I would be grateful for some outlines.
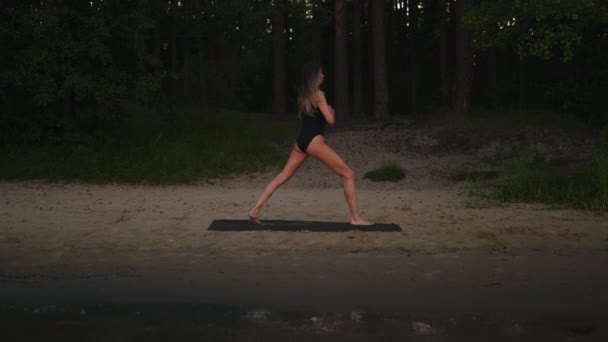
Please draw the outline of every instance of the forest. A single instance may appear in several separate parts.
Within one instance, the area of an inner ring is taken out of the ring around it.
[[[309,61],[320,61],[329,80],[324,89],[335,106],[339,118],[375,117],[380,119],[395,116],[424,114],[438,107],[445,107],[456,115],[466,115],[473,108],[537,108],[574,114],[595,123],[604,124],[607,118],[603,103],[608,75],[608,5],[596,0],[487,1],[483,0],[392,0],[388,1],[342,0],[196,0],[164,1],[160,0],[26,1],[5,1],[1,12],[0,37],[3,47],[0,70],[1,128],[4,139],[43,140],[52,136],[60,139],[72,131],[89,132],[124,117],[133,106],[143,106],[154,112],[172,112],[177,104],[193,106],[200,115],[206,115],[210,108],[224,108],[242,111],[274,113],[278,118],[295,113],[295,95],[302,65]]]
[[[138,182],[142,181],[179,182],[243,171],[255,171],[284,162],[284,152],[274,144],[297,129],[296,95],[302,66],[310,61],[322,64],[326,80],[322,87],[336,111],[337,130],[356,122],[386,122],[429,119],[438,115],[456,126],[479,117],[490,117],[499,129],[507,122],[532,122],[544,128],[558,123],[569,128],[587,127],[578,142],[593,136],[594,148],[599,146],[599,157],[584,146],[582,158],[593,161],[600,181],[586,186],[599,207],[595,188],[608,189],[605,152],[608,117],[604,104],[608,88],[608,4],[598,0],[176,0],[93,0],[89,1],[47,0],[5,0],[0,11],[0,38],[3,48],[0,57],[0,156],[3,165],[0,176],[5,179],[67,179]],[[493,130],[454,132],[442,130],[437,135],[438,141],[451,140],[451,145],[485,144],[470,137],[485,135],[497,136]]]

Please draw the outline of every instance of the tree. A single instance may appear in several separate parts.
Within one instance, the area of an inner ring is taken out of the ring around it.
[[[487,85],[487,95],[488,105],[491,107],[495,107],[497,104],[497,90],[498,86],[497,71],[497,49],[495,46],[491,46],[487,51],[486,55],[486,59]]]
[[[500,0],[480,0],[478,4],[470,9],[463,18],[465,24],[472,32],[476,42],[475,47],[482,51],[494,46],[514,45],[520,57],[532,56],[547,60],[556,53],[560,54],[562,59],[566,61],[572,59],[575,45],[581,42],[582,32],[588,27],[593,26],[602,27],[608,24],[608,4],[597,0],[576,0],[564,1],[546,0],[524,1]]]
[[[154,0],[152,5],[153,11],[152,16],[156,21],[154,30],[154,34],[152,43],[153,47],[153,58],[152,62],[154,69],[154,76],[159,79],[162,77],[162,62],[161,51],[162,47],[161,36],[161,30],[160,20],[162,12],[162,0]]]
[[[353,0],[353,19],[352,23],[353,31],[354,58],[352,74],[353,74],[353,117],[361,117],[363,112],[363,82],[362,47],[362,20],[363,2],[360,0]]]
[[[418,94],[417,96],[418,86],[418,64],[417,57],[418,53],[417,40],[419,15],[419,11],[418,7],[419,3],[417,0],[409,0],[408,3],[409,9],[410,47],[409,51],[410,53],[410,103],[410,115],[417,115],[417,102]]]
[[[440,87],[439,91],[440,93],[440,101],[443,106],[449,105],[449,85],[448,62],[448,32],[446,0],[438,0],[437,10],[438,14],[439,38],[439,65]]]
[[[322,63],[321,50],[321,30],[322,24],[320,7],[319,0],[312,0],[312,54],[312,61],[320,65]]]
[[[285,89],[286,83],[286,66],[285,57],[286,53],[285,44],[285,0],[275,0],[274,9],[274,17],[272,30],[273,38],[274,62],[274,112],[277,117],[284,117],[286,112],[286,104],[285,100],[286,93]]]
[[[347,27],[347,13],[345,0],[335,0],[335,75],[335,114],[337,117],[346,119],[349,115],[349,91],[348,72]]]
[[[559,103],[560,110],[572,107],[572,102],[587,102],[586,108],[580,108],[581,111],[590,111],[589,105],[593,102],[596,109],[600,107],[595,100],[583,99],[596,92],[602,82],[597,75],[605,75],[600,66],[605,57],[596,59],[600,54],[602,43],[606,41],[606,27],[608,27],[608,3],[595,0],[560,1],[548,0],[524,1],[494,0],[479,0],[464,15],[463,22],[471,30],[474,40],[474,47],[478,54],[486,53],[487,91],[488,102],[491,106],[498,101],[496,92],[499,86],[496,67],[497,51],[501,51],[501,64],[510,61],[502,58],[505,53],[514,53],[519,56],[514,74],[520,90],[516,96],[520,105],[529,105],[531,101],[540,102],[541,98],[552,98],[552,102]],[[547,80],[542,85],[543,93],[530,94],[526,89],[529,82],[538,82],[539,77],[531,75],[528,69],[529,63],[538,63],[544,61],[534,67],[534,71],[544,69]],[[595,52],[585,51],[583,42],[590,46],[599,47]],[[577,52],[587,54],[572,64]],[[576,64],[588,66],[583,70],[574,68]],[[564,72],[570,75],[576,74],[575,78],[564,76]],[[591,73],[585,71],[594,69]],[[568,82],[566,86],[561,82]]]
[[[471,35],[468,29],[463,22],[463,17],[467,8],[468,8],[471,0],[458,0],[456,3],[455,13],[456,19],[457,68],[455,88],[455,103],[454,105],[455,113],[460,116],[469,112],[471,108],[471,99],[473,68],[473,59]]]
[[[379,119],[386,119],[390,116],[389,107],[389,98],[386,68],[386,59],[385,26],[385,1],[371,1],[371,17],[373,56],[373,76],[374,98],[373,105],[375,117]]]
[[[283,113],[295,103],[295,83],[301,64],[311,59],[317,62],[331,61],[329,71],[336,71],[327,85],[339,116],[358,116],[368,111],[378,118],[389,118],[389,93],[399,95],[391,99],[393,106],[413,113],[433,104],[437,97],[463,115],[485,95],[487,103],[574,112],[597,118],[606,116],[604,98],[608,76],[608,2],[599,0],[427,0],[255,0],[180,0],[95,0],[89,1],[5,0],[0,8],[0,99],[0,140],[10,132],[20,132],[19,137],[29,141],[44,139],[72,141],[109,124],[119,125],[126,114],[143,108],[132,104],[147,104],[163,113],[174,113],[176,104],[197,105],[204,111],[208,107],[222,107],[237,110]],[[335,29],[335,44],[328,34]]]
[[[208,111],[207,84],[206,61],[205,52],[206,50],[205,37],[203,33],[200,13],[204,12],[204,0],[197,0],[196,5],[196,12],[198,15],[194,17],[198,19],[195,26],[196,32],[198,32],[196,44],[198,48],[197,50],[198,64],[198,75],[199,97],[199,105],[200,111],[203,115]]]

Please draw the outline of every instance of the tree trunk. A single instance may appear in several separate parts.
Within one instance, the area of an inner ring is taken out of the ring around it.
[[[312,21],[312,55],[311,57],[313,62],[322,65],[322,58],[321,53],[322,49],[321,44],[321,21],[319,7],[319,0],[313,0],[312,3],[313,18]]]
[[[385,33],[385,1],[375,1],[371,0],[371,5],[373,49],[374,99],[374,114],[377,119],[386,119],[390,116],[389,107],[388,86],[386,68]]]
[[[364,12],[363,15],[363,34],[362,38],[363,54],[363,88],[364,95],[363,99],[364,107],[363,111],[371,114],[375,113],[374,102],[374,80],[374,67],[373,63],[374,57],[371,23],[372,22],[371,15],[371,2],[367,0],[364,0],[363,7]]]
[[[497,52],[495,46],[491,46],[487,52],[487,60],[488,86],[487,90],[488,102],[489,107],[495,108],[497,104]]]
[[[206,68],[207,66],[205,56],[205,47],[204,40],[201,35],[199,38],[199,47],[198,51],[199,63],[199,87],[200,95],[199,101],[201,112],[202,114],[206,113],[208,108],[208,104],[206,80]]]
[[[353,6],[354,10],[353,17],[353,33],[354,53],[353,76],[353,117],[361,117],[363,113],[363,91],[362,60],[362,27],[361,29],[362,21],[362,0],[353,0]]]
[[[417,59],[417,44],[416,39],[418,32],[418,0],[409,0],[408,4],[409,8],[410,20],[410,72],[411,79],[410,86],[410,115],[417,115],[417,107],[418,75],[417,70],[418,66]]]
[[[162,75],[162,63],[161,50],[162,46],[161,37],[161,19],[162,15],[161,4],[160,0],[155,0],[154,5],[154,13],[157,24],[154,31],[153,44],[153,54],[154,58],[153,62],[154,70],[154,74],[156,78],[160,79]]]
[[[274,62],[274,114],[279,118],[284,118],[286,113],[286,93],[285,91],[286,81],[285,40],[285,4],[284,0],[275,1],[273,25],[273,34]]]
[[[197,63],[198,69],[198,82],[199,88],[198,103],[201,116],[206,114],[208,110],[207,80],[206,72],[207,68],[206,48],[204,32],[202,29],[203,16],[202,18],[199,13],[203,12],[205,0],[196,0],[193,11],[196,13],[197,23],[195,26],[197,32],[196,41],[193,41],[193,44],[196,44],[196,55],[192,54],[192,64]]]
[[[172,5],[171,12],[171,43],[170,41],[171,48],[171,69],[172,75],[174,78],[177,74],[177,22],[176,5]]]
[[[196,57],[193,52],[192,45],[192,41],[190,35],[182,35],[181,44],[183,60],[183,64],[181,70],[181,75],[183,82],[183,94],[186,98],[189,105],[193,103],[192,97],[194,93],[194,84],[195,66]],[[190,28],[194,26],[194,16],[197,12],[194,1],[190,1],[186,3],[185,9],[185,18],[186,20],[185,25]]]
[[[439,0],[438,8],[439,32],[439,47],[440,93],[440,101],[442,106],[445,106],[449,105],[449,85],[448,62],[448,34],[446,6],[446,0]]]
[[[405,41],[407,37],[408,31],[408,25],[409,21],[408,12],[407,0],[397,0],[402,2],[401,3],[400,24],[398,32],[399,36],[399,40],[402,50],[404,57],[408,53],[407,51],[408,47]]]
[[[335,48],[335,112],[336,118],[348,118],[349,114],[349,101],[348,97],[349,91],[348,76],[347,25],[347,21],[346,0],[335,0],[335,33],[336,37]]]
[[[183,95],[187,100],[190,103],[192,95],[192,79],[191,74],[192,76],[191,69],[192,69],[191,64],[191,53],[185,42],[182,42],[182,50],[184,61],[182,65],[181,71],[182,79]]]
[[[471,107],[470,103],[472,86],[473,63],[473,59],[471,43],[471,34],[464,26],[462,22],[462,18],[471,0],[458,0],[456,3],[456,31],[457,53],[457,77],[456,84],[455,111],[457,115],[464,115],[470,111]]]
[[[178,77],[177,70],[177,34],[177,5],[172,3],[171,10],[171,39],[170,43],[171,49],[171,66],[170,85],[173,96],[175,96],[177,92],[177,81]]]
[[[526,66],[524,59],[518,58],[516,62],[517,84],[518,82],[517,93],[517,106],[520,108],[525,108],[527,104],[526,97],[527,89]]]
[[[405,31],[405,29],[407,26],[407,5],[406,0],[396,0],[399,5],[400,10],[399,13],[399,27],[401,27],[401,30]]]

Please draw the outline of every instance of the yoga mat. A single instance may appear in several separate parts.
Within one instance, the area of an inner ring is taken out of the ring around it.
[[[377,223],[369,226],[358,226],[343,222],[330,222],[308,221],[272,220],[262,220],[262,224],[254,224],[248,220],[238,220],[219,219],[212,221],[207,230],[216,231],[255,231],[260,230],[283,231],[303,231],[326,232],[343,232],[355,230],[366,231],[398,232],[402,230],[398,225],[394,224]]]

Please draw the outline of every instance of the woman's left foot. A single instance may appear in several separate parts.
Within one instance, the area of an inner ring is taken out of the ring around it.
[[[352,225],[372,225],[375,223],[370,222],[359,217],[360,218],[355,219],[351,218],[350,223]]]
[[[259,212],[254,210],[251,210],[248,214],[249,218],[253,224],[261,224],[261,222],[259,219]]]

